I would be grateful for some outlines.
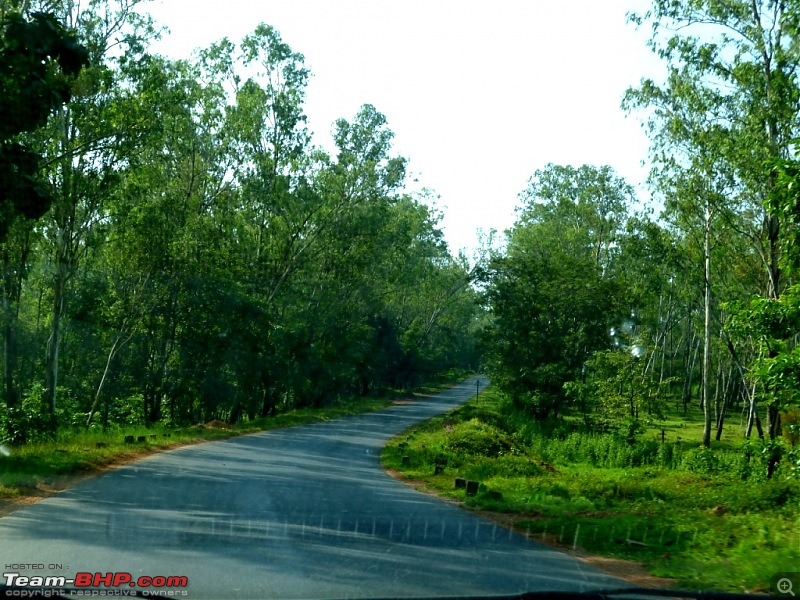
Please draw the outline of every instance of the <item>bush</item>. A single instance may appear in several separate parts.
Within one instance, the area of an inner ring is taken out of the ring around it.
[[[677,463],[676,455],[680,454],[675,445],[671,443],[660,443],[656,457],[656,465],[668,469],[674,469]]]
[[[463,455],[495,458],[511,451],[513,446],[509,438],[498,428],[486,424],[477,419],[472,419],[468,422],[459,423],[447,437],[446,445],[448,450],[454,453]]]
[[[703,474],[712,474],[718,472],[720,467],[718,458],[711,449],[702,446],[689,451],[683,456],[682,465],[686,470],[696,473]]]
[[[605,434],[581,433],[572,433],[564,439],[542,439],[538,442],[532,440],[528,447],[530,452],[541,457],[545,460],[566,464],[571,463],[583,463],[598,467],[617,468],[644,466],[656,466],[674,467],[674,445],[661,443],[654,440],[639,440],[632,444],[624,437]]]
[[[109,408],[109,422],[117,424],[131,426],[144,425],[144,420],[142,411],[143,401],[143,394],[135,394],[127,397],[115,399]],[[168,423],[168,419],[164,418],[165,422]]]
[[[20,406],[8,410],[0,422],[2,430],[3,441],[12,445],[21,445],[27,443],[51,440],[55,438],[56,430],[56,417],[46,410],[42,399],[45,389],[41,384],[36,384],[23,396]]]
[[[743,479],[767,480],[775,474],[770,472],[770,462],[774,461],[772,468],[778,467],[775,472],[779,472],[788,477],[794,476],[793,464],[793,457],[797,455],[791,451],[788,451],[782,439],[778,438],[774,440],[766,439],[748,440],[742,447],[733,468]]]
[[[498,475],[506,477],[533,477],[541,475],[544,470],[537,463],[527,457],[519,455],[507,454],[492,460],[494,472]]]
[[[796,449],[792,449],[786,453],[784,460],[783,458],[784,466],[784,470],[786,473],[787,478],[795,478],[800,479],[800,450]]]
[[[658,459],[660,446],[665,445],[653,440],[642,440],[637,442],[631,447],[629,456],[630,458],[630,464],[627,466],[641,466],[658,464]]]

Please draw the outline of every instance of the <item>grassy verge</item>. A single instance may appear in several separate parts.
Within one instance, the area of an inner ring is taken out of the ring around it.
[[[383,465],[443,496],[461,501],[468,507],[512,516],[516,527],[545,542],[594,554],[638,561],[653,575],[677,580],[677,587],[699,589],[769,591],[770,576],[781,571],[796,571],[800,561],[800,482],[780,473],[770,480],[743,468],[740,451],[725,439],[710,454],[684,441],[662,442],[654,435],[644,435],[633,445],[609,435],[526,431],[519,414],[509,413],[498,394],[489,389],[461,408],[431,420],[395,438],[383,451]],[[481,482],[477,494],[471,497],[453,486],[455,477]],[[683,423],[684,439],[695,438],[697,423]]]
[[[24,497],[43,496],[68,486],[76,480],[111,467],[180,446],[218,440],[245,434],[335,419],[382,409],[392,405],[396,401],[442,390],[463,379],[467,374],[455,371],[436,383],[426,385],[416,392],[390,391],[380,397],[348,398],[323,408],[303,408],[230,426],[207,426],[203,425],[174,429],[161,426],[116,428],[108,432],[94,431],[60,433],[58,441],[32,444],[11,448],[0,447],[0,504],[12,505]],[[143,442],[125,443],[125,436],[144,437]]]

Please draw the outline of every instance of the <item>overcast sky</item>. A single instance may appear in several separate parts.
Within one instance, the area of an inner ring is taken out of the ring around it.
[[[648,143],[636,116],[625,116],[619,105],[626,88],[661,72],[658,60],[645,46],[649,31],[626,24],[626,12],[646,10],[648,0],[491,0],[487,3],[470,0],[153,0],[149,12],[171,30],[155,49],[174,58],[189,58],[193,49],[226,37],[237,42],[262,22],[275,26],[293,50],[302,54],[313,74],[307,90],[306,113],[315,144],[331,149],[331,128],[336,118],[352,119],[362,104],[369,103],[385,114],[395,135],[394,151],[408,158],[412,176],[439,195],[438,207],[444,214],[443,227],[452,251],[475,246],[477,228],[503,230],[512,225],[518,196],[535,170],[549,163],[609,165],[636,186],[643,184]]]

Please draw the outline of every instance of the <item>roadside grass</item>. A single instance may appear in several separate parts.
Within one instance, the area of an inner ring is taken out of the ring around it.
[[[534,539],[569,549],[641,562],[651,574],[676,580],[677,587],[734,591],[769,591],[770,576],[780,571],[796,571],[800,561],[800,482],[781,470],[769,481],[756,457],[745,461],[739,440],[722,440],[711,452],[697,447],[696,429],[703,425],[679,419],[687,433],[681,440],[663,443],[648,430],[633,444],[615,436],[551,430],[548,435],[518,414],[509,414],[500,396],[490,388],[462,407],[405,432],[387,444],[382,457],[384,466],[420,483],[439,494],[479,510],[501,513]],[[471,497],[453,486],[455,477],[481,482],[477,494]]]
[[[209,426],[202,424],[179,428],[170,428],[160,424],[151,426],[113,427],[106,431],[96,430],[60,431],[56,441],[26,444],[18,447],[0,447],[0,499],[10,501],[38,489],[48,490],[59,486],[66,478],[83,476],[123,463],[181,446],[229,438],[235,436],[331,420],[382,409],[391,406],[395,401],[412,399],[423,393],[398,390],[388,390],[379,396],[344,398],[328,406],[320,408],[301,408],[229,426]],[[424,394],[440,391],[466,378],[469,374],[462,371],[454,371],[446,374],[437,382],[424,386]],[[144,435],[144,442],[125,443],[125,436],[133,436],[135,441]]]

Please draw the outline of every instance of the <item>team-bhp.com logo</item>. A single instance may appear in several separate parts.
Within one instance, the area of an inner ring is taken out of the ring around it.
[[[71,579],[64,576],[53,576],[23,575],[17,572],[7,572],[3,574],[6,586],[17,588],[63,588],[67,587],[82,588],[142,588],[142,590],[153,590],[149,595],[159,596],[166,595],[161,591],[165,589],[177,591],[188,586],[188,576],[139,576],[135,578],[130,572],[112,572],[102,573],[78,572]]]

